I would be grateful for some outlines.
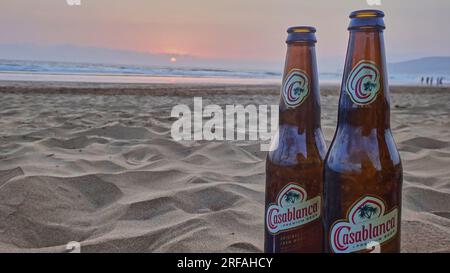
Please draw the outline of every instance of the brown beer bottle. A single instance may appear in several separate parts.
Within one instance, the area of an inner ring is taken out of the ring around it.
[[[385,27],[383,18],[385,13],[375,10],[364,10],[351,13],[350,35],[339,104],[337,129],[325,161],[324,174],[324,205],[325,251],[341,253],[354,252],[400,252],[400,235],[402,168],[400,157],[395,144],[390,127],[390,102],[383,33]]]
[[[288,29],[287,48],[287,54],[279,110],[279,127],[278,134],[274,139],[271,150],[268,154],[266,162],[265,241],[265,252],[323,252],[322,200],[323,174],[323,163],[326,153],[326,149],[320,122],[320,104],[318,78],[315,50],[315,27],[292,27]]]

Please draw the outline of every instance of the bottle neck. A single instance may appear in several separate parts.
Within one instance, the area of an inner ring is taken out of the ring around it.
[[[317,67],[317,63],[314,43],[310,42],[297,42],[288,44],[280,100],[280,125],[290,125],[298,127],[300,131],[311,129],[320,128],[320,102]]]
[[[347,126],[358,127],[364,130],[381,129],[385,129],[390,128],[390,103],[388,82],[385,56],[384,39],[382,30],[374,28],[364,29],[351,30],[344,72],[339,105],[338,120],[338,129],[343,126]]]

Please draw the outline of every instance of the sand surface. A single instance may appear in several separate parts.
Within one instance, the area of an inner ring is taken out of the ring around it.
[[[194,94],[203,96],[203,104],[278,104],[277,86],[218,86],[128,85],[24,83],[2,82],[0,86],[0,240],[0,252],[65,252],[67,243],[71,241],[81,242],[81,252],[260,252],[263,247],[263,230],[265,167],[265,152],[261,152],[259,144],[250,141],[222,142],[195,141],[177,142],[171,139],[170,129],[174,119],[169,116],[172,106],[182,103],[192,106]],[[450,90],[431,88],[394,87],[392,91],[392,128],[403,160],[404,174],[402,235],[402,252],[450,252]],[[331,140],[335,129],[338,98],[338,87],[324,87],[322,91],[322,123],[327,142]]]

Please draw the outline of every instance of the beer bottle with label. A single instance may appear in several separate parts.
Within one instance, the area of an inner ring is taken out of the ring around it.
[[[351,20],[349,28],[350,36],[341,90],[338,113],[338,122],[335,135],[325,161],[324,174],[324,205],[325,251],[330,252],[342,253],[353,252],[400,252],[400,236],[402,169],[401,161],[390,129],[390,102],[383,33],[385,27],[383,18],[385,13],[375,10],[362,10],[351,13]]]
[[[326,149],[320,122],[321,117],[318,78],[315,49],[315,28],[302,26],[288,28],[287,53],[280,99],[279,116],[279,127],[278,134],[274,139],[271,150],[268,154],[266,162],[265,242],[265,252],[323,252],[323,227],[321,219],[322,215],[323,164],[326,153]]]

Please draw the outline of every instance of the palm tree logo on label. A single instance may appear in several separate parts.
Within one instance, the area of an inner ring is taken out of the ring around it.
[[[363,60],[356,65],[352,70],[349,75],[346,85],[346,90],[352,101],[356,104],[361,105],[365,105],[369,104],[375,100],[380,89],[380,73],[378,68],[374,62]]]
[[[347,215],[347,219],[339,220],[332,225],[330,235],[330,243],[332,251],[338,253],[342,253],[355,252],[368,249],[367,246],[376,242],[380,246],[396,236],[398,229],[398,209],[395,207],[387,213],[385,203],[382,199],[375,196],[365,196],[355,203],[350,209]]]
[[[296,183],[289,183],[283,188],[277,196],[276,203],[273,203],[267,208],[266,217],[267,230],[273,234],[299,227],[320,218],[321,206],[321,196],[316,196],[309,199],[306,190]]]
[[[359,208],[358,211],[358,215],[360,218],[361,219],[371,219],[373,215],[374,215],[378,212],[378,208],[370,205],[371,204],[365,204],[365,205]]]
[[[298,106],[304,102],[309,93],[309,78],[306,73],[302,70],[298,69],[294,69],[289,72],[283,83],[282,92],[282,96],[286,106],[289,108],[294,108]]]

